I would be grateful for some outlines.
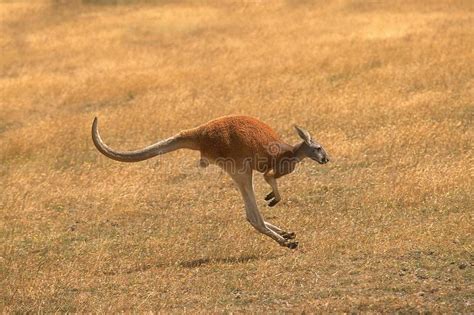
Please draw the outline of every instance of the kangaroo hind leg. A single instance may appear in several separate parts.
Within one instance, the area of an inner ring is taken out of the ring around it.
[[[238,187],[241,193],[244,200],[247,219],[254,228],[261,233],[266,235],[278,242],[281,246],[285,246],[291,249],[297,248],[298,243],[295,241],[290,241],[282,236],[267,225],[259,211],[255,198],[253,186],[253,179],[252,172],[250,171],[242,174],[236,174],[232,176]]]

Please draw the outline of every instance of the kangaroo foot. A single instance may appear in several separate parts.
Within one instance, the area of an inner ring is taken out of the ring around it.
[[[284,242],[279,245],[287,247],[290,249],[296,249],[298,246],[298,242],[296,241],[290,241],[288,240]]]

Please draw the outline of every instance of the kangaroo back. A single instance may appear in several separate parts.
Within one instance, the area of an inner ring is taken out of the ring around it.
[[[271,167],[271,162],[279,152],[275,152],[274,147],[278,150],[286,146],[273,129],[261,121],[248,116],[226,116],[211,121],[197,128],[197,136],[199,140],[201,154],[213,162],[219,159],[233,159],[237,162],[244,160],[250,160],[255,169],[266,168]],[[260,162],[260,167],[256,164]]]

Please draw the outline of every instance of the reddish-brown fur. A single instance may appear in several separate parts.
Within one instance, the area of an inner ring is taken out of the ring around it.
[[[201,153],[202,158],[218,164],[223,161],[234,161],[237,167],[242,166],[242,163],[248,162],[254,170],[261,172],[265,172],[275,168],[280,158],[286,156],[291,156],[293,152],[293,147],[283,142],[278,135],[271,127],[259,120],[248,116],[224,116],[208,122],[196,128],[181,133],[182,137],[196,144]]]

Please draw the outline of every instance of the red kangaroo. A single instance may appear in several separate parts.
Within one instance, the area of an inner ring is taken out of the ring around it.
[[[112,159],[123,162],[137,162],[179,149],[199,150],[201,154],[200,167],[206,167],[210,164],[218,165],[230,175],[238,187],[244,200],[247,219],[256,230],[270,237],[283,246],[294,249],[298,246],[298,242],[294,240],[295,233],[286,231],[265,221],[260,213],[256,202],[253,184],[253,170],[261,172],[272,190],[265,198],[269,206],[275,206],[281,199],[278,189],[276,179],[294,171],[297,163],[308,157],[323,165],[330,160],[324,149],[305,129],[295,126],[297,133],[303,141],[293,146],[283,142],[273,129],[258,119],[246,116],[225,116],[210,121],[195,128],[182,131],[171,137],[139,150],[123,152],[113,150],[103,142],[99,134],[97,117],[94,119],[92,127],[92,139],[97,149],[106,156]]]

